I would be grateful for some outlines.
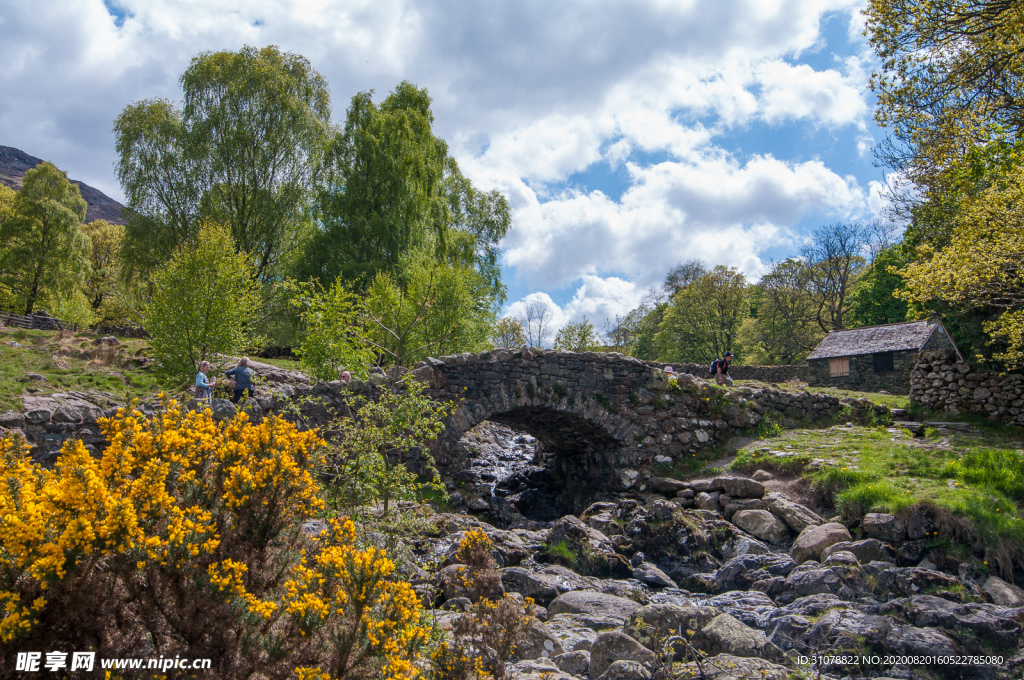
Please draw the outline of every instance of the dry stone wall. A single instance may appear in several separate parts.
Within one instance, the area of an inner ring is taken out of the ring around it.
[[[730,376],[736,380],[755,380],[768,383],[779,383],[794,380],[802,382],[808,382],[810,374],[808,365],[789,365],[763,366],[738,364],[734,362],[730,367]],[[710,362],[706,364],[685,363],[681,364],[654,364],[662,367],[671,365],[675,371],[689,374],[702,378],[710,378]]]
[[[1014,373],[1006,374],[958,361],[954,353],[945,351],[921,352],[920,358],[911,377],[911,399],[934,410],[951,414],[970,413],[986,417],[990,419],[1024,426],[1024,376]]]

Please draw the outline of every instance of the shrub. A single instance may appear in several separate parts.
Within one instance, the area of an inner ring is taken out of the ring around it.
[[[310,452],[320,444],[317,436],[272,416],[256,427],[241,413],[221,429],[209,413],[184,412],[174,401],[165,401],[163,411],[150,419],[134,409],[100,421],[109,445],[97,460],[79,441],[66,443],[53,471],[32,462],[23,438],[0,439],[0,515],[6,519],[0,526],[0,636],[8,652],[45,648],[91,650],[101,657],[137,656],[140,649],[155,647],[161,655],[212,659],[212,671],[220,678],[269,677],[344,678],[410,678],[429,629],[421,625],[420,602],[408,584],[393,579],[394,565],[381,550],[359,548],[353,523],[333,520],[316,539],[302,534],[301,522],[323,508],[309,471]]]
[[[522,602],[508,595],[494,599],[480,596],[470,610],[453,621],[451,639],[441,641],[432,652],[431,661],[433,680],[501,680],[506,677],[506,667],[529,627],[534,611],[533,599],[525,598]],[[500,581],[492,553],[492,543],[482,530],[470,530],[462,539],[456,558],[467,566],[463,575],[467,589],[475,594],[491,593]]]
[[[212,224],[205,224],[200,227],[195,242],[185,242],[174,254],[168,263],[158,270],[153,277],[154,294],[144,313],[144,326],[150,334],[153,355],[160,363],[160,371],[173,383],[190,381],[195,377],[200,361],[215,359],[215,355],[241,353],[252,341],[250,334],[253,320],[259,316],[259,293],[253,268],[246,257],[237,253],[228,227]]]

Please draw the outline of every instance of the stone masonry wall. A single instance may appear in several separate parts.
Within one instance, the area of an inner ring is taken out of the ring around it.
[[[793,380],[807,382],[809,377],[809,366],[804,364],[792,365],[763,366],[739,364],[734,362],[730,367],[730,375],[736,380],[755,380],[768,383],[778,383]],[[710,362],[706,364],[686,363],[682,364],[657,364],[663,367],[670,365],[678,372],[687,373],[696,377],[706,379],[710,377]]]
[[[992,419],[1024,427],[1024,377],[1019,374],[1003,374],[959,361],[957,356],[951,351],[921,352],[920,360],[912,374],[911,399],[934,410],[956,415],[962,413],[972,413]]]
[[[829,359],[813,359],[809,361],[809,386],[829,386],[848,390],[870,392],[886,391],[892,394],[908,394],[910,390],[910,376],[916,362],[916,352],[893,352],[893,370],[875,374],[872,354],[852,356],[848,357],[850,370],[849,375],[840,377],[831,377]]]

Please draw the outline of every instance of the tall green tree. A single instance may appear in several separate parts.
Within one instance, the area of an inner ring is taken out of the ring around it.
[[[507,201],[498,192],[480,192],[462,175],[445,142],[433,134],[433,116],[427,91],[404,81],[378,105],[372,99],[373,92],[361,92],[352,98],[343,130],[336,135],[329,149],[329,173],[316,203],[319,228],[309,244],[300,272],[305,276],[331,282],[339,276],[358,290],[365,290],[380,271],[401,281],[409,253],[422,250],[435,260],[457,266],[472,265],[487,284],[492,299],[500,304],[506,294],[500,278],[498,243],[508,230],[510,219]]]
[[[912,243],[903,241],[881,251],[859,281],[853,295],[853,303],[848,316],[852,327],[895,323],[907,320],[909,308],[907,301],[896,296],[897,291],[906,290],[906,283],[899,271],[915,260],[916,250]]]
[[[656,339],[659,360],[669,362],[709,362],[729,351],[737,352],[737,339],[741,324],[748,314],[747,296],[748,292],[745,277],[734,268],[719,265],[674,295],[665,310]]]
[[[82,229],[87,206],[76,185],[69,182],[65,173],[49,163],[42,163],[26,173],[22,187],[9,210],[9,217],[0,223],[0,280],[27,314],[31,314],[41,299],[56,301],[71,296],[81,285],[89,270],[88,259],[90,244]]]
[[[761,364],[791,364],[801,362],[816,345],[824,334],[818,323],[819,306],[812,292],[809,268],[803,261],[789,258],[772,266],[751,291],[752,316],[743,321],[739,335],[750,362]]]
[[[208,52],[197,55],[181,77],[184,105],[180,110],[167,100],[147,100],[128,105],[115,121],[118,176],[125,194],[129,218],[125,238],[126,262],[137,270],[150,271],[166,260],[175,249],[195,235],[204,220],[228,224],[236,248],[251,255],[256,274],[264,281],[277,277],[283,264],[301,245],[308,226],[306,214],[330,130],[330,103],[327,82],[304,58],[271,46],[263,48],[245,47],[236,52]]]
[[[865,225],[855,222],[837,222],[818,228],[813,232],[812,239],[801,251],[806,263],[808,287],[815,299],[816,305],[816,321],[823,332],[846,328],[846,317],[853,304],[852,294],[858,279],[868,265],[864,253],[868,246],[870,236]]]
[[[520,321],[512,317],[504,317],[496,322],[491,332],[491,342],[494,347],[501,348],[518,348],[526,345],[527,340],[525,332]]]
[[[180,245],[168,262],[153,274],[154,294],[143,315],[144,326],[151,336],[153,355],[160,363],[161,371],[171,384],[190,381],[195,375],[202,360],[216,361],[217,355],[243,353],[251,341],[252,321],[259,309],[259,293],[254,267],[247,257],[238,255],[228,227],[207,222],[199,227],[195,238]]]

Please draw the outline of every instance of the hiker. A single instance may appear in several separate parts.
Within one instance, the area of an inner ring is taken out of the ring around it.
[[[666,378],[669,383],[674,383],[677,381],[677,377],[672,366],[666,366],[664,369],[664,373],[666,374]]]
[[[349,371],[343,371],[341,374],[340,379],[345,385],[350,385],[351,375]]]
[[[199,366],[199,372],[197,373],[194,385],[194,395],[196,399],[205,399],[212,404],[212,391],[215,381],[208,379],[207,374],[211,367],[210,362],[203,360]]]
[[[254,395],[254,385],[252,381],[255,374],[251,366],[250,360],[246,357],[242,357],[236,367],[229,370],[224,374],[233,382],[234,389],[231,401],[237,404],[247,389],[251,399]]]
[[[733,357],[732,351],[727,351],[722,358],[715,361],[711,364],[711,372],[718,384],[732,386],[734,382],[729,373],[729,366]]]

